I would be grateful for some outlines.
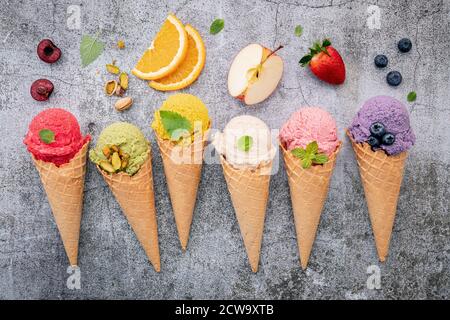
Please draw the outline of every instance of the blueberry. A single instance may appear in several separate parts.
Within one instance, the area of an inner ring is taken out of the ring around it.
[[[370,127],[370,133],[374,136],[378,138],[384,137],[383,136],[386,132],[385,127],[382,123],[378,122],[374,122]]]
[[[383,55],[380,54],[375,57],[374,62],[377,68],[383,68],[387,66],[388,64],[388,58],[384,55]]]
[[[398,48],[401,52],[405,53],[410,51],[412,47],[412,43],[410,39],[406,38],[402,38],[398,43]]]
[[[397,71],[392,71],[388,73],[386,79],[388,84],[392,86],[399,86],[402,81],[402,75]]]
[[[369,136],[368,140],[367,141],[368,143],[372,148],[377,147],[380,145],[380,141],[378,140],[379,139],[373,136]]]
[[[387,134],[383,135],[382,140],[382,144],[387,145],[392,145],[395,141],[395,136],[391,133],[385,133]]]

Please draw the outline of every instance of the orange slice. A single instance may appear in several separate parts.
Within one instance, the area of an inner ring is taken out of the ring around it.
[[[145,52],[133,70],[132,73],[139,78],[146,80],[152,80],[162,78],[173,72],[183,61],[185,59],[188,47],[188,40],[186,31],[181,21],[174,15],[170,14],[164,23],[150,46]]]
[[[193,83],[199,76],[204,66],[206,58],[206,50],[202,39],[199,32],[189,25],[184,26],[188,36],[188,51],[185,59],[174,72],[163,78],[149,82],[149,86],[160,91],[167,91],[178,90],[186,87]]]

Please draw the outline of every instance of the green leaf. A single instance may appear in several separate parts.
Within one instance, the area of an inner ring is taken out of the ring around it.
[[[176,141],[185,136],[190,134],[192,127],[190,121],[186,118],[179,114],[175,112],[163,110],[160,110],[159,112],[163,126],[167,133],[171,136],[171,140]]]
[[[294,148],[291,152],[294,156],[300,159],[301,159],[305,158],[306,152],[306,150],[302,148]]]
[[[407,101],[410,102],[414,102],[416,100],[417,96],[416,92],[412,91],[407,95]]]
[[[324,41],[323,39],[322,47],[326,47],[331,45],[331,41],[329,39],[325,39]]]
[[[221,31],[224,27],[224,20],[222,19],[218,19],[214,20],[210,27],[210,33],[213,35],[215,35]]]
[[[85,67],[94,61],[100,56],[104,49],[104,44],[97,39],[98,35],[94,37],[92,37],[88,35],[83,35],[80,45],[80,57],[81,55],[82,66]]]
[[[312,160],[315,164],[323,164],[327,162],[328,162],[329,158],[328,157],[326,154],[316,154]]]
[[[304,158],[302,161],[302,167],[305,169],[309,168],[312,164],[312,160],[308,158]]]
[[[303,29],[301,25],[297,25],[295,28],[295,32],[294,30],[295,36],[300,37],[302,35],[303,31]]]
[[[299,62],[303,68],[305,66],[311,61],[312,57],[311,55],[305,55],[305,56],[301,58]]]
[[[53,131],[48,129],[43,129],[39,131],[39,134],[40,140],[46,144],[49,144],[55,141],[55,135]]]
[[[315,155],[318,151],[318,145],[316,141],[313,141],[307,145],[306,149],[306,153],[310,155]]]
[[[241,151],[247,152],[249,151],[253,144],[253,139],[251,136],[245,135],[238,139],[237,146]]]

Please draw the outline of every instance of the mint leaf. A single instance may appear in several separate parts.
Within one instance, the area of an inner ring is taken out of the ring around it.
[[[213,35],[215,35],[221,31],[224,27],[224,20],[222,19],[218,19],[214,20],[210,27],[210,33]]]
[[[250,136],[246,135],[239,138],[237,144],[238,149],[245,152],[249,151],[253,144],[253,138]]]
[[[97,39],[98,35],[97,34],[94,38],[88,35],[83,35],[80,45],[80,54],[81,58],[82,66],[85,67],[94,61],[100,56],[104,49],[104,44]]]
[[[43,129],[39,131],[39,134],[40,140],[46,144],[49,144],[55,141],[55,135],[53,131],[48,129]]]
[[[312,164],[312,160],[309,158],[307,157],[303,159],[301,163],[302,163],[302,167],[305,169],[309,168]]]
[[[303,31],[303,29],[301,25],[297,25],[295,28],[295,32],[294,30],[295,36],[300,37],[302,35]]]
[[[410,102],[414,102],[416,100],[417,96],[416,92],[412,91],[413,92],[409,92],[409,94],[407,96],[407,101]]]
[[[192,128],[190,121],[186,118],[176,112],[161,110],[159,112],[163,126],[167,133],[171,136],[171,140],[178,141],[182,137],[189,135]]]
[[[312,158],[313,163],[318,164],[323,164],[327,162],[329,161],[327,160],[329,160],[327,155],[325,154],[316,154],[313,159]]]
[[[312,141],[314,142],[309,143],[306,148],[306,153],[310,155],[313,155],[317,153],[318,151],[318,145],[316,141]]]
[[[323,164],[327,162],[329,157],[325,154],[318,154],[318,145],[316,141],[313,141],[307,145],[306,149],[300,148],[296,148],[291,151],[292,154],[296,157],[300,159],[301,159],[301,164],[304,169],[310,168],[312,164]]]
[[[296,148],[292,150],[291,149],[291,153],[296,157],[300,159],[301,159],[305,158],[306,154],[306,150],[302,148]]]

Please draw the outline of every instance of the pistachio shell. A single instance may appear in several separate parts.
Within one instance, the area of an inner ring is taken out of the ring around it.
[[[101,161],[99,164],[100,168],[110,173],[114,173],[115,171],[112,165],[107,161]]]
[[[128,163],[128,161],[129,160],[126,159],[122,160],[121,167],[122,171],[123,170],[127,167]]]
[[[109,80],[105,85],[105,93],[109,96],[113,95],[118,87],[119,87],[118,82],[114,80]]]
[[[116,152],[114,152],[111,158],[112,167],[117,171],[118,170],[121,168],[121,161],[118,153]]]
[[[119,97],[123,96],[123,95],[125,91],[120,85],[118,85],[115,90],[114,94],[117,96],[121,96]]]
[[[103,154],[106,158],[109,158],[111,154],[111,151],[109,147],[108,146],[104,146],[102,150]]]
[[[128,77],[127,73],[123,72],[122,72],[119,77],[119,83],[122,89],[123,88],[125,90],[129,89],[128,88]]]
[[[119,99],[115,104],[115,106],[116,110],[121,111],[123,111],[131,107],[132,103],[133,103],[133,99],[130,97],[124,97],[126,98]]]
[[[109,73],[114,74],[119,74],[120,71],[119,67],[118,67],[113,64],[106,64],[106,68]]]

